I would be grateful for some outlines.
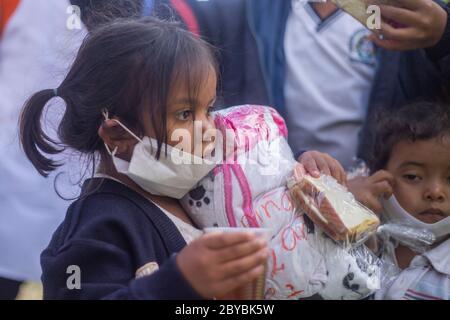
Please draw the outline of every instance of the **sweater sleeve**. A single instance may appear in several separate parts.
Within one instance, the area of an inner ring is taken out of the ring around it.
[[[41,254],[42,280],[44,287],[44,298],[49,299],[145,299],[169,300],[176,299],[200,299],[200,297],[189,284],[180,272],[176,262],[176,250],[167,251],[160,237],[160,233],[141,210],[131,202],[118,196],[106,194],[91,196],[82,201],[76,202],[69,210],[65,221],[55,233],[48,248]],[[157,271],[136,280],[136,270],[151,262],[158,263]],[[156,211],[147,213],[157,215]]]
[[[163,263],[159,270],[150,275],[135,280],[135,271],[131,263],[132,259],[126,252],[108,243],[78,240],[73,242],[61,252],[53,255],[49,249],[43,252],[41,259],[43,271],[44,294],[46,299],[83,299],[91,300],[103,299],[112,300],[116,299],[125,300],[154,300],[202,299],[189,285],[177,267],[175,254]]]

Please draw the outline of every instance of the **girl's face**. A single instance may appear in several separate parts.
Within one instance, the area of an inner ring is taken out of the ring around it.
[[[212,115],[213,106],[216,100],[217,77],[214,70],[210,70],[198,90],[194,98],[189,93],[189,89],[187,83],[179,84],[175,84],[170,91],[167,108],[167,143],[172,146],[201,157],[212,151],[214,138],[212,138],[215,127]],[[150,128],[147,133],[149,136],[154,137]],[[146,123],[151,123],[147,120]]]
[[[406,141],[402,141],[394,145],[387,167],[387,171],[394,175],[395,181],[394,190],[394,194],[401,205],[404,209],[416,218],[425,223],[435,223],[449,216],[450,214],[450,134],[442,138],[436,138],[428,140],[422,140],[414,142]]]

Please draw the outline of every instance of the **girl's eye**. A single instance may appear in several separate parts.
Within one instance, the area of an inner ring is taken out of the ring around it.
[[[183,121],[189,120],[192,114],[192,111],[190,110],[186,110],[182,111],[178,113],[177,114],[177,119]]]
[[[416,182],[421,180],[422,179],[418,176],[413,174],[405,174],[403,177],[408,180],[411,181]]]

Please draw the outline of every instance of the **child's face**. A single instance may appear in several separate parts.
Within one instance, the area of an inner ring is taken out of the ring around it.
[[[416,218],[425,223],[435,223],[449,216],[450,214],[450,134],[442,138],[438,138],[413,142],[407,141],[402,141],[394,145],[387,167],[387,171],[394,175],[395,181],[394,190],[394,194],[403,208]]]
[[[167,116],[167,143],[174,147],[178,147],[183,150],[199,156],[203,156],[207,152],[212,150],[212,139],[205,136],[205,132],[215,129],[214,121],[211,116],[211,112],[216,99],[217,76],[214,70],[209,71],[198,91],[194,100],[190,100],[189,91],[185,83],[176,85],[171,89],[168,101]]]

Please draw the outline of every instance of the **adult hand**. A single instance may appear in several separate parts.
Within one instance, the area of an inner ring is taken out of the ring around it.
[[[443,36],[447,23],[448,15],[445,10],[432,0],[396,0],[396,6],[386,5],[379,5],[382,17],[381,29],[375,31],[369,38],[377,45],[385,49],[392,50],[408,50],[431,47],[437,44]],[[397,29],[394,25],[400,25]]]

